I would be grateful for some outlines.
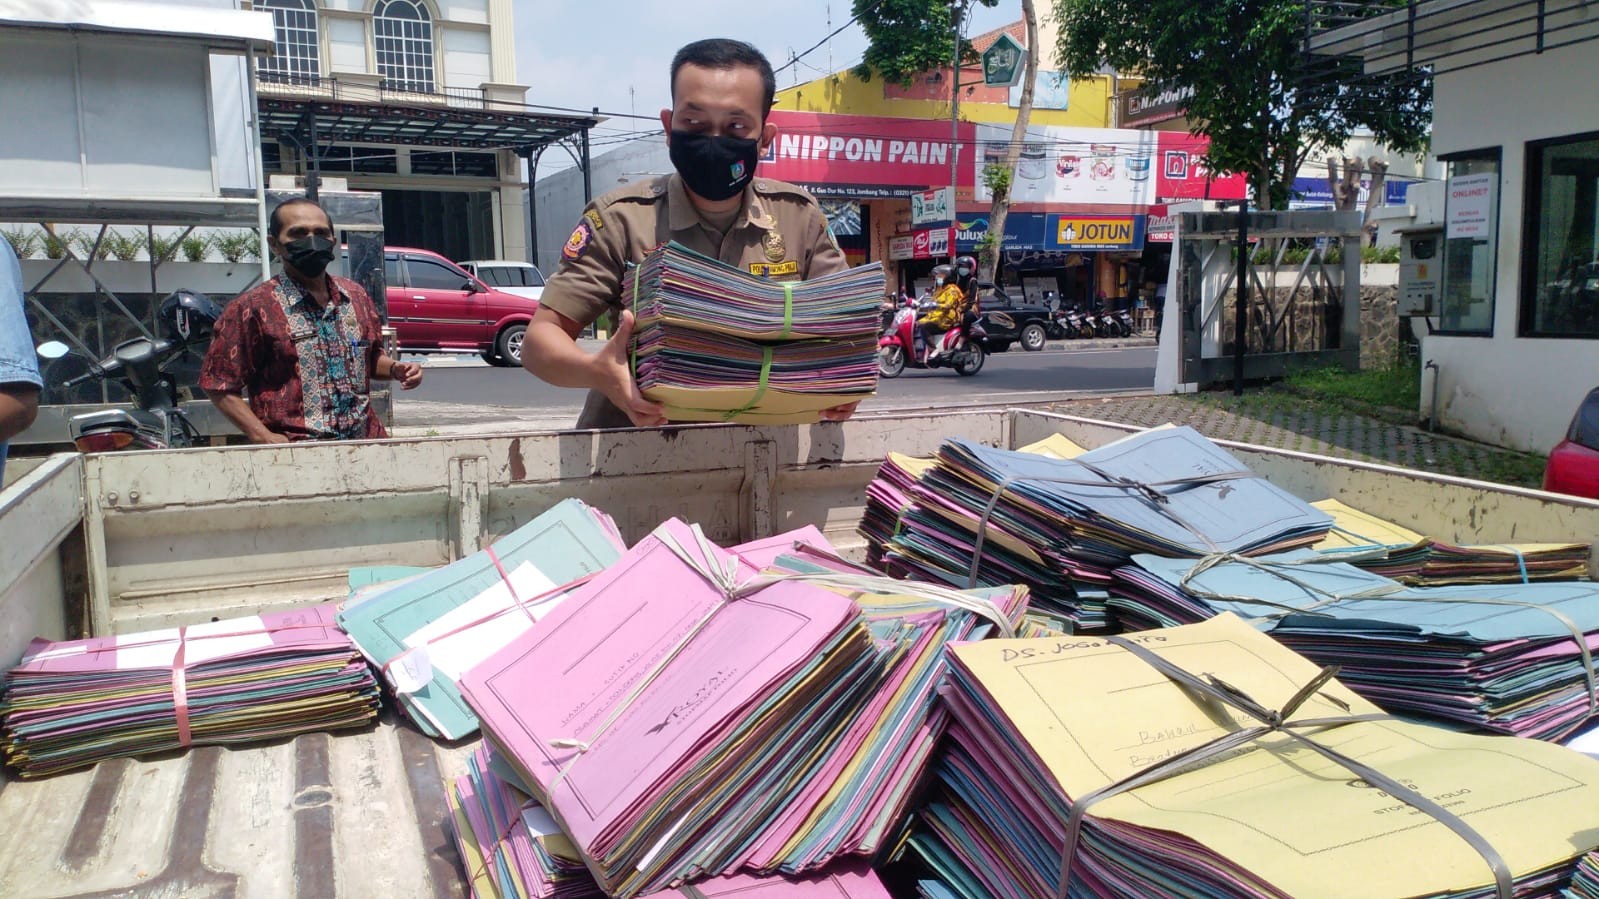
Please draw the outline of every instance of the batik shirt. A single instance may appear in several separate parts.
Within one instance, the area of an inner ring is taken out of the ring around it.
[[[379,319],[371,300],[360,286],[346,279],[330,277],[330,302],[324,310],[292,280],[280,275],[229,303],[217,327],[202,370],[199,386],[210,392],[244,392],[251,408],[268,429],[294,440],[382,438],[386,433],[369,403],[370,381],[381,353]]]

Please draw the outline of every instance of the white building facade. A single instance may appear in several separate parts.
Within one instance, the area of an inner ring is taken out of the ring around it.
[[[1441,296],[1423,340],[1422,410],[1448,429],[1495,444],[1543,454],[1562,439],[1578,403],[1599,381],[1599,91],[1599,2],[1568,4],[1541,12],[1532,0],[1489,3],[1432,0],[1415,4],[1414,16],[1425,28],[1407,24],[1405,11],[1344,26],[1311,39],[1312,51],[1360,56],[1368,71],[1395,71],[1407,66],[1429,66],[1434,74],[1433,151],[1445,166]],[[1425,43],[1407,42],[1406,33],[1427,35]]]
[[[553,136],[582,132],[584,119],[549,114],[525,106],[528,87],[516,83],[512,0],[255,0],[254,8],[272,12],[276,28],[276,53],[258,62],[257,80],[263,120],[262,162],[267,175],[289,176],[302,185],[312,173],[347,179],[350,189],[382,193],[387,243],[435,250],[453,259],[529,258],[523,154]]]

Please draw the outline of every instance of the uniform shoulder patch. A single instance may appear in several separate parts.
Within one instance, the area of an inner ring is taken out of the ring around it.
[[[604,226],[603,221],[597,210],[591,208],[583,212],[583,219],[587,221],[595,232],[602,230]]]
[[[594,230],[585,215],[584,220],[580,221],[569,237],[562,251],[563,259],[574,261],[580,259],[586,250],[594,235]]]
[[[810,192],[800,186],[779,180],[758,177],[755,181],[755,188],[758,193],[773,195],[786,195],[803,199],[809,201],[814,201]]]

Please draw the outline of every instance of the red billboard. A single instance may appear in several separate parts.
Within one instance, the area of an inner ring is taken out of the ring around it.
[[[804,185],[820,195],[871,197],[908,196],[912,193],[949,185],[951,173],[951,124],[944,121],[772,110],[770,120],[779,132],[757,169],[762,176]],[[975,132],[971,123],[961,122],[958,131],[958,146],[971,147]],[[972,186],[972,166],[958,165],[959,186]]]
[[[1209,170],[1204,159],[1209,143],[1208,138],[1181,132],[1158,132],[1159,136],[1155,202],[1210,199],[1217,200],[1234,200],[1246,197],[1248,190],[1247,179],[1242,175],[1216,175]]]

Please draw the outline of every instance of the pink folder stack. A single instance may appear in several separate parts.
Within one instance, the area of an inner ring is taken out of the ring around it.
[[[143,633],[54,642],[35,639],[20,664],[8,673],[3,704],[4,758],[25,777],[42,776],[112,758],[204,745],[253,742],[303,732],[362,726],[375,718],[379,693],[369,667],[346,635],[334,625],[334,607],[324,606]]]
[[[853,710],[869,700],[885,670],[857,607],[838,593],[794,580],[758,587],[754,568],[704,539],[695,527],[668,521],[525,634],[462,678],[462,692],[479,717],[489,742],[562,826],[607,894],[628,897],[732,870],[738,855],[808,782]]]

